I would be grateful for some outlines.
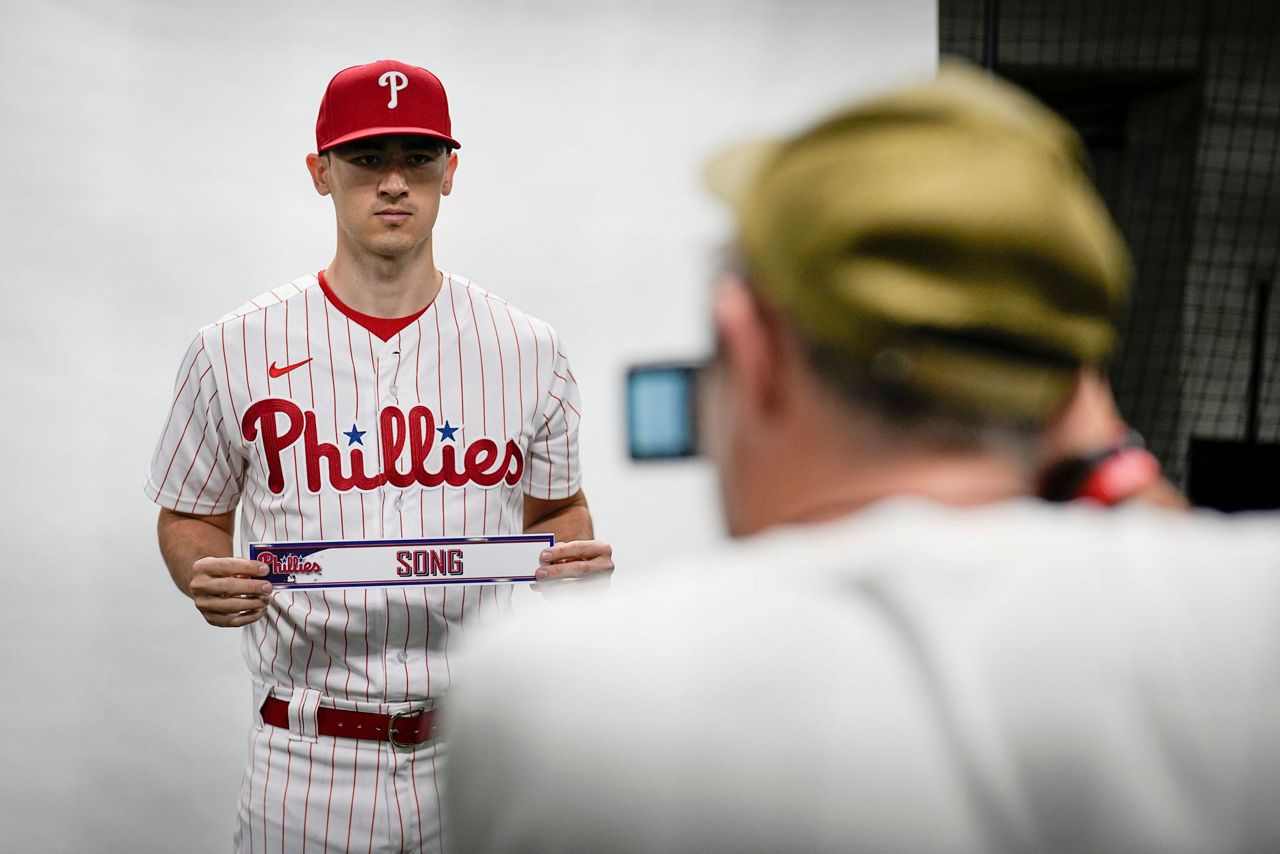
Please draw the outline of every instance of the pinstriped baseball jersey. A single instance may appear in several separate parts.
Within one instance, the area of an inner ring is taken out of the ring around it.
[[[564,498],[579,489],[577,450],[579,403],[576,382],[553,329],[462,278],[445,274],[440,294],[418,318],[384,341],[364,326],[313,276],[305,276],[253,300],[198,333],[179,370],[174,401],[150,469],[145,492],[159,504],[182,513],[218,514],[240,505],[239,554],[254,540],[353,539],[515,534],[523,530],[523,497]],[[443,696],[453,677],[449,654],[465,622],[489,620],[510,604],[510,586],[278,592],[267,614],[244,631],[243,653],[257,686],[286,697],[304,687],[344,701],[390,703]]]

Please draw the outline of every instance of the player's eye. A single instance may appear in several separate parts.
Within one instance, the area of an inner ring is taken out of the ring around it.
[[[379,163],[379,159],[377,155],[369,154],[364,154],[352,157],[351,162],[355,165],[363,167],[376,167]]]
[[[408,154],[405,161],[411,166],[420,167],[428,165],[434,161],[433,157],[427,154]]]

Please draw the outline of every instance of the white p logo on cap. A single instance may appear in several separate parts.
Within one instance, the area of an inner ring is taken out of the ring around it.
[[[390,97],[387,107],[390,109],[396,109],[398,102],[398,92],[408,87],[408,80],[406,75],[399,71],[387,71],[379,77],[378,84],[380,87],[387,86],[390,90]]]

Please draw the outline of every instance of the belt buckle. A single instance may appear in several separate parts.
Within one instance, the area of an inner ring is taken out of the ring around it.
[[[418,707],[393,713],[388,722],[388,740],[395,749],[410,751],[416,749],[422,742],[401,742],[397,740],[395,728],[398,720],[419,717],[431,710],[430,707]]]

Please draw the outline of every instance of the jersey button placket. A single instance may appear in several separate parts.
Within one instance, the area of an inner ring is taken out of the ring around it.
[[[400,348],[394,339],[385,344],[378,357],[379,373],[382,379],[383,388],[379,389],[378,402],[379,418],[382,410],[391,407],[398,407],[400,389],[397,378],[401,365]],[[386,480],[379,491],[383,509],[384,527],[387,532],[397,531],[399,535],[404,535],[400,518],[404,503],[402,491]],[[389,460],[391,466],[397,465],[397,460]],[[387,501],[388,496],[394,494],[393,500]]]

